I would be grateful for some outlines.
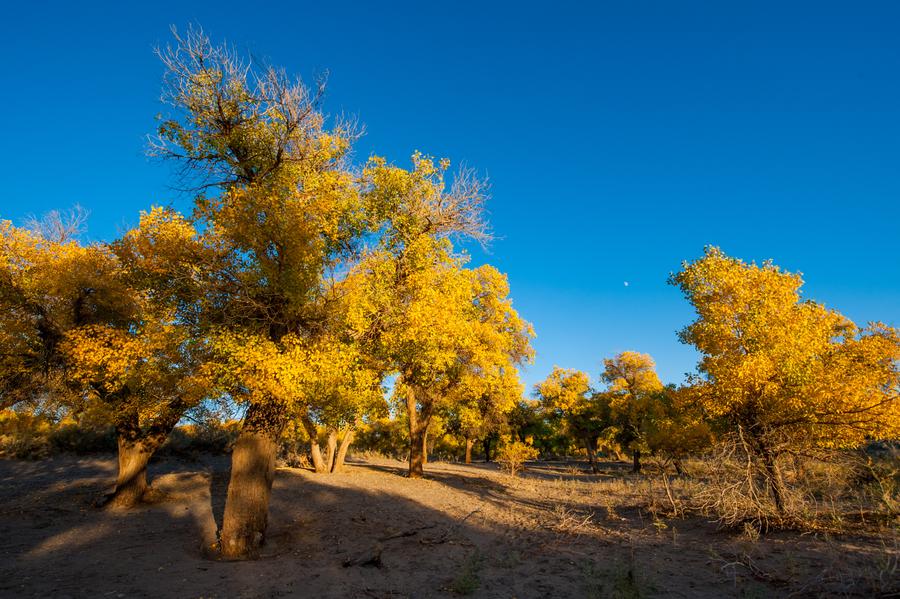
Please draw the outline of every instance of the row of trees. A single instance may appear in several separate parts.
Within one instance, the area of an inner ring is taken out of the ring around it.
[[[593,389],[586,373],[557,368],[535,390],[533,400],[524,399],[517,368],[531,360],[533,329],[513,309],[506,277],[491,266],[470,267],[453,243],[491,239],[483,214],[485,184],[466,169],[447,180],[448,163],[416,153],[408,170],[375,156],[359,166],[350,159],[356,133],[346,122],[329,123],[320,111],[321,85],[312,91],[277,70],[243,63],[226,47],[214,47],[200,32],[190,32],[159,52],[166,69],[164,96],[174,115],[161,121],[150,151],[179,165],[180,184],[196,193],[191,215],[156,206],[141,215],[138,225],[111,243],[79,243],[80,213],[54,214],[23,227],[0,222],[0,409],[19,404],[52,413],[100,415],[116,426],[120,465],[112,501],[127,507],[147,495],[147,462],[185,415],[221,402],[242,407],[241,429],[235,444],[219,547],[225,558],[254,556],[264,539],[277,447],[285,435],[306,436],[316,472],[339,471],[358,428],[368,428],[389,413],[404,422],[410,477],[421,477],[435,423],[462,440],[467,463],[480,440],[487,455],[502,437],[531,443],[548,455],[577,443],[596,470],[596,451],[631,453],[635,471],[646,453],[664,456],[678,468],[684,455],[703,451],[714,439],[735,438],[762,472],[780,511],[784,506],[779,457],[817,447],[850,447],[873,438],[896,438],[900,430],[897,363],[900,345],[896,329],[877,323],[861,328],[834,311],[800,297],[801,278],[769,264],[746,264],[712,248],[671,277],[697,311],[698,319],[680,334],[702,354],[697,375],[680,387],[662,385],[650,356],[628,351],[604,361],[600,389]]]
[[[860,328],[838,312],[801,297],[801,275],[784,271],[769,261],[759,265],[729,257],[716,247],[708,247],[703,257],[685,264],[669,281],[680,288],[697,313],[697,319],[678,334],[682,341],[694,346],[701,355],[698,372],[681,387],[661,385],[651,357],[628,351],[606,360],[600,378],[606,385],[602,390],[592,390],[587,373],[557,367],[534,391],[539,401],[523,407],[528,431],[549,420],[559,423],[570,438],[580,441],[593,468],[598,444],[608,450],[632,452],[635,472],[641,469],[641,453],[652,452],[672,462],[679,471],[682,457],[706,451],[714,439],[737,447],[751,462],[751,475],[759,474],[765,480],[778,513],[785,512],[785,487],[779,464],[784,456],[803,457],[815,451],[855,448],[871,440],[896,440],[900,435],[900,336],[895,328],[876,322]]]
[[[253,556],[264,539],[278,439],[289,426],[300,426],[310,434],[316,471],[338,470],[359,422],[386,411],[385,380],[394,376],[393,395],[405,409],[409,427],[409,476],[422,476],[427,429],[437,407],[451,402],[461,406],[500,403],[521,392],[516,367],[531,359],[532,328],[513,309],[505,276],[489,265],[471,269],[453,247],[453,240],[490,240],[483,214],[485,184],[466,169],[445,181],[449,164],[417,153],[409,170],[375,156],[358,168],[349,157],[356,132],[342,121],[329,126],[319,107],[322,85],[314,92],[277,70],[244,63],[228,48],[213,46],[203,34],[194,30],[159,52],[166,69],[164,96],[174,116],[161,121],[150,152],[179,164],[180,183],[197,194],[191,216],[158,206],[141,215],[139,225],[111,243],[79,243],[80,218],[57,214],[23,228],[4,222],[0,231],[2,346],[2,407],[28,403],[47,411],[102,412],[116,425],[120,466],[113,501],[128,506],[145,497],[147,461],[187,411],[221,399],[244,409],[240,433],[235,443],[220,542],[221,555],[230,558]],[[325,457],[316,441],[320,430],[328,431]]]

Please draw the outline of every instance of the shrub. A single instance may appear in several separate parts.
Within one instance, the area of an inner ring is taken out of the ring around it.
[[[66,423],[55,426],[48,437],[54,452],[69,452],[79,454],[111,452],[116,451],[117,447],[115,429],[111,426],[83,426],[72,423]]]
[[[497,462],[508,472],[514,476],[523,469],[526,461],[536,458],[539,454],[538,450],[531,445],[518,441],[504,443],[500,448],[497,457]]]
[[[240,428],[240,423],[236,421],[227,421],[223,423],[211,421],[200,424],[191,424],[175,427],[160,452],[176,455],[189,456],[200,453],[217,454],[227,453],[236,439]]]
[[[50,448],[47,436],[50,426],[46,419],[26,414],[17,413],[11,410],[3,410],[0,414],[0,457],[24,459],[39,459],[46,456],[49,452]]]

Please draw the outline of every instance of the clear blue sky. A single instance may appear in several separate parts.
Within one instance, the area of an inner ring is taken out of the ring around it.
[[[429,3],[324,2],[196,4],[181,2],[97,4],[44,2],[7,4],[0,28],[0,46],[6,67],[0,111],[4,118],[0,157],[6,176],[0,191],[0,217],[13,220],[78,203],[91,210],[90,236],[110,239],[153,202],[188,209],[189,200],[171,192],[169,170],[144,158],[144,136],[155,127],[161,68],[151,49],[168,40],[168,25],[201,24],[210,35],[308,78],[329,70],[328,112],[356,114],[368,132],[357,148],[361,159],[375,151],[403,165],[415,149],[475,165],[492,179],[491,221],[499,238],[486,258],[508,274],[518,310],[536,325],[538,359],[525,378],[532,385],[557,364],[598,374],[602,358],[630,348],[654,355],[664,380],[676,382],[695,366],[695,354],[678,343],[674,332],[692,320],[691,309],[665,278],[710,243],[744,259],[769,259],[806,275],[806,294],[861,322],[874,319],[900,324],[900,3],[761,2]]]

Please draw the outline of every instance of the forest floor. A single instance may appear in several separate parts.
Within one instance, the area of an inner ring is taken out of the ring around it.
[[[107,489],[115,473],[115,458],[62,456],[34,462],[0,460],[0,596],[7,597],[398,597],[687,597],[872,596],[873,589],[897,592],[897,531],[855,536],[780,532],[760,537],[721,530],[707,518],[656,519],[643,498],[653,479],[629,475],[625,464],[607,464],[604,474],[592,475],[572,466],[541,464],[515,480],[488,464],[429,463],[426,480],[405,479],[403,462],[381,460],[351,463],[343,474],[319,475],[300,469],[279,468],[273,488],[268,540],[259,561],[225,563],[207,557],[223,510],[229,463],[228,456],[204,457],[194,461],[164,458],[150,465],[153,485],[167,496],[164,501],[128,512],[96,509],[91,504]]]

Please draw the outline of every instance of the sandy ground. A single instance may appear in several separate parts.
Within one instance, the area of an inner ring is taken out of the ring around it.
[[[716,525],[699,518],[656,521],[640,506],[642,483],[612,471],[600,477],[545,465],[514,481],[489,465],[428,464],[429,480],[406,480],[400,462],[380,461],[352,464],[343,474],[319,475],[299,469],[279,469],[274,485],[268,541],[261,559],[251,562],[219,562],[206,557],[223,509],[229,462],[225,456],[191,461],[164,459],[150,465],[154,486],[168,495],[167,501],[128,512],[99,510],[90,506],[109,486],[115,471],[114,458],[81,458],[70,456],[35,462],[0,461],[0,596],[20,597],[440,597],[462,595],[481,597],[687,597],[872,596],[875,591],[897,592],[896,535],[853,538],[781,533],[754,540],[739,534],[717,530]]]

